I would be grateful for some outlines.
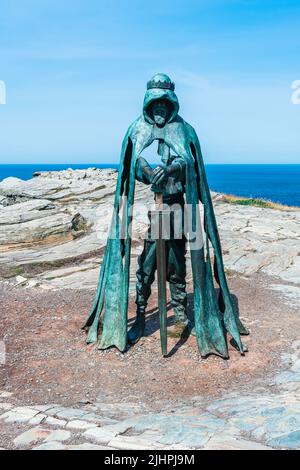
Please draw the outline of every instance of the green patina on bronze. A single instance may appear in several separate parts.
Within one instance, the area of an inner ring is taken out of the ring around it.
[[[85,325],[88,330],[87,342],[97,342],[101,315],[104,311],[102,322],[103,329],[99,348],[103,349],[115,346],[121,351],[125,351],[127,344],[127,320],[129,289],[129,277],[131,242],[130,230],[132,218],[130,208],[134,201],[136,162],[142,152],[156,140],[163,142],[177,155],[185,159],[185,191],[186,203],[191,205],[196,214],[199,201],[204,205],[204,224],[206,236],[203,247],[191,250],[191,261],[193,277],[194,305],[194,320],[198,347],[202,357],[213,353],[228,359],[227,331],[232,338],[238,350],[243,354],[244,349],[239,335],[248,333],[239,318],[231,297],[224,270],[221,247],[213,206],[207,182],[199,140],[194,129],[178,115],[179,105],[172,81],[165,74],[157,74],[148,84],[148,88],[144,100],[143,113],[129,128],[123,141],[114,205],[114,212],[112,226],[115,233],[109,236],[101,268],[97,290],[92,308]],[[149,108],[157,100],[164,100],[168,103],[170,111],[167,122],[163,128],[158,128],[150,117]],[[120,207],[120,199],[126,195],[126,207]],[[209,240],[214,253],[213,267],[211,262]],[[220,287],[218,297],[216,293],[213,277]],[[197,226],[195,217],[193,221],[193,230]],[[127,233],[126,239],[121,238],[121,233]],[[120,223],[122,210],[124,225]]]

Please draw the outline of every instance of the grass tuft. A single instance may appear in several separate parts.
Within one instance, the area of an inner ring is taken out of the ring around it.
[[[224,202],[237,205],[249,206],[253,206],[262,208],[266,208],[279,210],[286,211],[299,211],[300,209],[299,207],[290,206],[286,206],[282,204],[267,200],[258,198],[245,198],[237,196],[231,195],[225,195],[222,199]]]

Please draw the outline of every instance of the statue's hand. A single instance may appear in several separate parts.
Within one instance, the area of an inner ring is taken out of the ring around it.
[[[181,171],[181,165],[178,163],[174,163],[172,164],[164,167],[160,166],[158,166],[153,170],[152,177],[152,184],[159,185],[165,181],[169,176],[173,176],[179,171]]]
[[[168,174],[165,167],[158,166],[153,170],[152,177],[152,182],[151,180],[152,185],[160,185],[168,176]]]

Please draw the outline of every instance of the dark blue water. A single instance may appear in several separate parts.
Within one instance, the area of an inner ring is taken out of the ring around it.
[[[206,165],[208,181],[211,189],[233,195],[257,198],[261,198],[272,201],[288,205],[300,206],[300,164],[280,164],[245,164],[241,165],[235,164],[228,164],[224,165]]]
[[[111,168],[118,169],[119,165],[117,164],[53,164],[40,164],[0,164],[0,181],[5,178],[12,176],[25,180],[31,179],[34,172],[43,171],[58,171],[65,170],[69,168],[76,169],[85,169],[90,167],[105,168]]]
[[[215,191],[241,196],[262,198],[283,204],[300,206],[300,164],[281,165],[255,164],[244,165],[234,164],[208,164],[206,166],[208,181],[211,189]],[[78,169],[82,169],[90,167],[105,168],[118,168],[117,164],[29,164],[25,165],[0,165],[0,180],[10,176],[17,177],[26,180],[30,179],[35,171],[57,171],[69,168]]]

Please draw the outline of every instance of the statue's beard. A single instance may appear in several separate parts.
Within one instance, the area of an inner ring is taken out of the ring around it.
[[[166,121],[166,118],[162,116],[158,115],[155,115],[154,118],[155,123],[159,126],[161,127],[165,125]]]

